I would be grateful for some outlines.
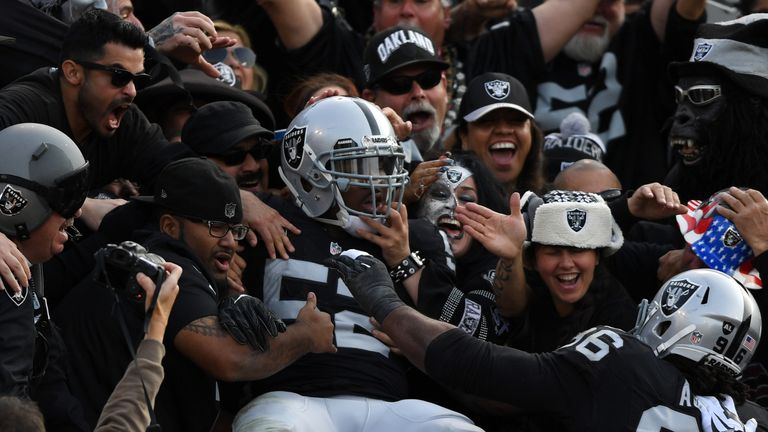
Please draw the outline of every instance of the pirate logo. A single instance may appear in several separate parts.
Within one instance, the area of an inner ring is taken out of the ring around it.
[[[693,57],[693,61],[700,61],[706,57],[709,53],[713,46],[711,43],[701,42],[696,46]]]
[[[492,286],[496,277],[496,273],[495,269],[491,269],[482,276],[485,281],[489,282]]]
[[[285,134],[283,141],[283,158],[291,168],[296,169],[300,166],[302,159],[306,133],[306,127],[296,127]]]
[[[742,242],[742,238],[738,232],[733,227],[729,227],[723,236],[723,244],[730,248],[736,247],[740,243]]]
[[[732,333],[736,326],[732,323],[727,321],[724,321],[722,327],[723,334],[728,335]]]
[[[237,82],[237,78],[235,74],[233,69],[229,66],[220,62],[213,65],[220,74],[217,80],[230,87],[236,86]]]
[[[29,288],[22,286],[20,292],[16,293],[12,293],[10,289],[5,289],[4,291],[15,305],[17,307],[21,306],[24,302],[29,292]]]
[[[330,249],[329,251],[331,255],[339,255],[343,251],[341,246],[337,243],[335,242],[331,242],[330,245]]]
[[[663,313],[668,316],[672,314],[682,307],[693,295],[700,286],[685,279],[680,280],[673,280],[669,282],[662,295],[661,300],[661,308]]]
[[[449,181],[454,184],[459,182],[462,176],[462,173],[456,170],[449,170],[446,172],[446,176]]]
[[[580,232],[585,225],[587,215],[585,211],[576,209],[566,211],[566,216],[569,227],[575,232]]]
[[[21,192],[8,185],[6,185],[3,191],[0,195],[0,213],[7,216],[13,216],[18,214],[25,208],[28,203],[27,199],[22,196]]]
[[[484,84],[485,89],[488,95],[493,98],[498,100],[502,100],[506,98],[509,94],[510,88],[510,83],[506,81],[497,80],[493,80]]]
[[[236,208],[236,204],[234,203],[226,203],[225,206],[224,213],[225,217],[229,218],[233,218],[235,216]]]
[[[690,338],[690,342],[694,344],[700,344],[701,341],[703,337],[702,333],[698,332],[699,331],[695,331],[691,334]]]

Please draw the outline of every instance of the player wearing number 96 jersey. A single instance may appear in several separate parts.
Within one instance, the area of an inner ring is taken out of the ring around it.
[[[290,238],[295,248],[289,260],[269,259],[264,248],[248,249],[242,253],[248,265],[243,276],[244,285],[289,325],[294,319],[308,291],[316,293],[318,309],[330,314],[335,326],[336,354],[307,354],[277,374],[249,384],[244,399],[248,404],[240,410],[233,424],[233,431],[263,430],[269,426],[276,430],[360,432],[391,431],[480,431],[466,416],[424,401],[407,399],[406,363],[371,334],[373,328],[368,315],[353,298],[343,281],[324,264],[325,260],[349,249],[363,250],[386,261],[393,251],[401,251],[398,260],[405,260],[411,250],[418,249],[427,264],[396,287],[406,299],[405,285],[418,277],[418,304],[440,305],[429,314],[438,314],[442,302],[432,301],[433,296],[451,292],[453,276],[446,245],[435,226],[426,221],[404,221],[399,207],[408,173],[403,168],[403,153],[388,119],[375,105],[358,98],[334,97],[322,100],[302,111],[290,124],[283,140],[280,172],[296,201],[295,205],[276,197],[264,197],[264,201],[301,230],[301,234]],[[380,242],[390,236],[400,241],[387,248]]]
[[[749,292],[731,277],[713,270],[699,269],[681,273],[665,283],[645,311],[639,315],[637,328],[631,333],[604,326],[593,328],[578,335],[568,344],[552,352],[533,354],[480,341],[449,325],[432,320],[404,305],[395,305],[385,280],[375,276],[383,270],[373,259],[340,257],[335,265],[355,297],[367,310],[376,311],[383,328],[411,361],[447,387],[487,399],[510,404],[532,415],[556,421],[557,427],[549,425],[544,430],[592,431],[704,431],[708,432],[754,431],[758,423],[751,419],[742,423],[734,406],[744,402],[744,387],[735,380],[755,351],[761,334],[761,317],[757,305]]]

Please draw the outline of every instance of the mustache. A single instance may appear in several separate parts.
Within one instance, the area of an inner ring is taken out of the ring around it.
[[[242,174],[236,176],[236,182],[238,185],[251,183],[257,181],[261,181],[262,175],[260,171],[252,171],[254,172],[249,172]]]
[[[430,104],[425,100],[419,100],[411,103],[404,107],[402,117],[405,119],[412,114],[419,112],[426,112],[433,116],[437,115],[436,114],[436,109]]]

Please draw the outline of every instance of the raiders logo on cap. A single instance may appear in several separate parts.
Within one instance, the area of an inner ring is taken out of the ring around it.
[[[453,183],[458,183],[462,176],[461,172],[460,172],[456,170],[449,170],[446,172],[446,176],[449,181]]]
[[[306,133],[306,127],[297,127],[292,129],[286,133],[283,139],[283,155],[286,162],[291,168],[296,169],[300,166],[303,156],[303,149]]]
[[[234,217],[235,216],[236,208],[236,203],[226,203],[225,206],[224,213],[225,217],[230,218]]]
[[[3,191],[0,195],[0,213],[7,216],[13,216],[18,214],[28,205],[28,200],[24,198],[21,192],[8,185],[6,185]]]
[[[729,227],[723,236],[723,244],[730,248],[736,247],[743,240],[739,233],[733,227]]]
[[[575,232],[581,231],[584,227],[586,222],[586,218],[587,214],[584,210],[574,209],[566,211],[567,222],[570,228]]]
[[[503,100],[508,97],[510,89],[510,83],[506,81],[498,80],[494,80],[485,83],[484,85],[485,89],[489,96],[495,99],[499,100]]]
[[[713,46],[711,43],[701,42],[696,46],[693,57],[693,61],[700,61],[706,57],[709,53]]]
[[[673,280],[669,282],[661,297],[661,308],[663,313],[668,316],[674,313],[688,301],[700,286],[685,279],[680,280]]]
[[[29,287],[21,287],[21,291],[17,293],[12,294],[10,289],[5,289],[4,291],[15,305],[18,307],[22,305],[27,297],[29,291]]]

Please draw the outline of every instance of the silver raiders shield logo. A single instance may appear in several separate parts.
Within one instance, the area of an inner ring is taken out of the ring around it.
[[[0,213],[7,216],[13,216],[18,214],[27,206],[28,202],[22,195],[21,191],[15,189],[7,184],[0,195]]]
[[[303,149],[306,136],[306,127],[297,127],[292,129],[286,133],[283,139],[283,159],[289,166],[295,170],[301,165],[303,154]]]
[[[682,307],[693,295],[700,287],[700,285],[693,283],[686,279],[670,281],[662,294],[661,301],[661,308],[663,313],[668,316],[674,313]]]
[[[576,209],[566,211],[566,216],[569,227],[575,232],[579,232],[584,228],[586,221],[587,214],[585,211]]]

